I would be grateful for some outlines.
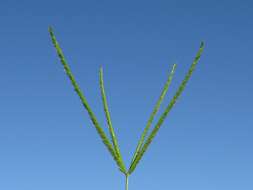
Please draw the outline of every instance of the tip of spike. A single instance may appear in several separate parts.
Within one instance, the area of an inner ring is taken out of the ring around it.
[[[203,48],[204,46],[204,41],[201,41],[200,47]]]

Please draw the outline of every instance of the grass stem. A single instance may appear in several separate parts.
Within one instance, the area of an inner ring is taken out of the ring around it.
[[[128,180],[129,174],[126,174],[125,177],[126,177],[125,180],[125,190],[128,190]]]

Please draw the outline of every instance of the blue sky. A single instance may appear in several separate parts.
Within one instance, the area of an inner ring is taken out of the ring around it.
[[[124,177],[117,169],[115,164],[96,133],[88,117],[65,74],[51,43],[48,33],[48,25],[52,26],[73,72],[77,80],[102,126],[106,128],[99,88],[98,76],[99,66],[103,66],[105,85],[113,123],[124,159],[128,165],[138,140],[170,70],[174,62],[178,64],[173,83],[159,113],[165,108],[191,63],[198,49],[201,40],[205,41],[206,46],[198,66],[180,99],[164,123],[143,159],[129,180],[129,189],[134,190],[140,189],[151,190],[159,189],[188,190],[253,190],[253,123],[252,118],[253,96],[252,75],[253,67],[252,63],[253,5],[252,1],[232,1],[224,0],[202,1],[196,0],[146,1],[15,1],[0,1],[0,45],[1,55],[0,67],[0,116],[0,190],[60,190],[106,189],[115,190],[124,188]]]

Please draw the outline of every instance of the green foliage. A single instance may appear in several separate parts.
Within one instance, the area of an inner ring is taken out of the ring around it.
[[[204,43],[202,42],[195,58],[184,78],[172,99],[167,106],[165,110],[160,117],[157,123],[154,127],[149,136],[147,138],[147,134],[165,96],[168,90],[170,85],[176,68],[176,64],[174,64],[166,82],[163,88],[159,98],[150,116],[138,143],[135,151],[128,171],[126,170],[120,151],[118,143],[112,124],[105,92],[103,77],[103,71],[100,67],[99,80],[101,95],[103,103],[103,106],[109,130],[111,141],[108,138],[103,130],[100,126],[86,99],[75,80],[73,75],[68,64],[65,59],[62,51],[58,43],[51,27],[49,27],[49,32],[54,46],[66,73],[72,84],[74,88],[89,116],[92,122],[102,141],[108,150],[115,161],[121,172],[125,174],[126,178],[126,189],[128,189],[128,179],[129,175],[133,172],[156,135],[162,124],[169,113],[182,93],[194,70],[199,60],[204,48]]]

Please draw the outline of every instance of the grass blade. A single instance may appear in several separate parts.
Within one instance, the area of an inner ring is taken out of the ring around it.
[[[176,64],[174,64],[166,82],[164,86],[161,94],[152,112],[145,128],[138,143],[137,147],[134,154],[130,165],[132,164],[135,159],[137,154],[139,154],[139,152],[141,148],[143,145],[145,138],[152,123],[156,114],[157,113],[164,98],[168,90],[170,85],[176,68]]]
[[[99,82],[100,86],[101,96],[102,98],[104,110],[108,125],[111,138],[114,148],[115,151],[117,156],[124,167],[124,164],[119,148],[117,139],[113,128],[109,111],[108,106],[107,100],[105,92],[103,76],[103,70],[101,66],[99,74],[100,84]],[[125,171],[125,166],[124,169]]]
[[[170,111],[172,109],[176,102],[179,97],[183,91],[192,74],[194,70],[196,65],[198,62],[203,51],[204,45],[204,44],[202,41],[198,52],[190,68],[185,76],[184,80],[181,83],[176,93],[166,108],[166,109],[158,121],[151,133],[147,139],[140,152],[136,157],[132,164],[131,165],[129,170],[129,174],[131,174],[135,169],[137,165],[146,151],[149,146],[157,133],[160,127]]]
[[[99,124],[87,101],[80,89],[76,81],[75,80],[73,75],[70,69],[62,51],[58,43],[51,27],[49,27],[49,31],[52,41],[53,44],[56,49],[58,55],[66,73],[70,80],[74,88],[74,89],[78,95],[84,107],[87,111],[90,118],[97,132],[101,138],[104,144],[107,148],[110,153],[116,162],[121,172],[122,171],[124,174],[124,167],[117,156],[111,144],[103,130],[99,125]]]

